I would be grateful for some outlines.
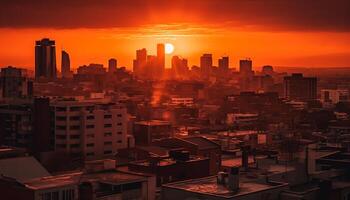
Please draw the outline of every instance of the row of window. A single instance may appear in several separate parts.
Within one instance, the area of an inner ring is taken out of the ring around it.
[[[56,144],[56,147],[59,148],[66,148],[67,146],[67,144]],[[80,144],[72,144],[71,143],[70,148],[80,148]]]
[[[103,152],[105,153],[103,154],[107,155],[112,154],[112,151],[111,150],[107,150]],[[96,154],[93,152],[90,152],[86,153],[86,156],[93,156]]]
[[[67,136],[65,135],[56,135],[56,138],[59,139],[67,139]],[[69,138],[72,139],[80,139],[80,135],[70,135]]]
[[[107,146],[111,146],[112,145],[112,141],[107,141],[103,143],[105,144],[103,145]],[[94,143],[90,143],[86,144],[86,147],[94,147],[95,146]],[[117,143],[122,143],[122,140],[118,140]]]
[[[39,195],[39,200],[74,200],[75,198],[75,193],[74,189],[67,189],[60,192],[61,191],[56,191],[43,193]]]
[[[71,130],[79,130],[81,127],[78,125],[73,125],[68,128]],[[57,125],[56,128],[56,130],[66,130],[67,127],[63,125]],[[95,128],[95,125],[86,125],[87,130],[88,129],[92,129]],[[111,128],[112,126],[112,124],[104,124],[104,128]],[[117,123],[117,126],[122,126],[122,123]]]
[[[56,120],[59,121],[65,121],[67,120],[67,116],[56,116]],[[77,121],[81,119],[81,117],[79,116],[73,116],[69,117],[69,120],[72,121]],[[95,116],[91,115],[90,115],[85,118],[88,120],[94,120],[95,118]],[[112,115],[108,114],[109,115],[104,115],[104,118],[107,119],[111,119],[112,117]],[[122,117],[122,114],[118,114],[117,117]]]

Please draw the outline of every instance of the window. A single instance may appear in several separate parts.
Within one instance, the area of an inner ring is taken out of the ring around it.
[[[104,136],[107,137],[112,136],[112,132],[108,132],[104,133]]]
[[[120,131],[118,132],[116,133],[120,135],[123,133]]]
[[[94,152],[90,152],[86,153],[86,156],[94,156],[95,155]]]
[[[104,115],[105,120],[106,119],[108,119],[112,118],[112,115],[108,114],[109,115]]]
[[[66,107],[56,107],[56,111],[63,112],[61,111],[66,111],[67,110]]]
[[[71,143],[70,148],[79,148],[80,146],[80,144],[72,144]]]
[[[104,145],[112,145],[112,142],[110,141],[106,141],[108,142],[104,142]]]
[[[51,197],[52,199],[50,200],[59,200],[59,192],[57,191],[53,192],[52,193]]]
[[[56,139],[66,139],[66,135],[56,135]]]
[[[62,200],[74,200],[75,195],[74,191],[75,193],[74,189],[68,189],[63,191],[62,190],[62,194],[61,197],[62,195]]]
[[[122,126],[122,123],[117,123],[117,126]]]
[[[87,134],[86,137],[89,138],[94,138],[94,134]]]
[[[76,121],[80,120],[80,116],[71,116],[70,119],[72,121]]]
[[[67,117],[65,116],[56,116],[56,120],[59,121],[66,121]]]
[[[56,129],[59,130],[66,130],[66,126],[56,126]]]
[[[70,107],[70,111],[80,111],[81,108],[79,107]]]
[[[80,139],[80,135],[70,135],[70,139]]]
[[[73,125],[75,126],[70,126],[70,130],[79,130],[80,128],[80,126],[78,125]]]
[[[66,148],[66,144],[56,144],[56,148]]]
[[[92,115],[86,117],[87,120],[92,120],[96,118]]]
[[[89,143],[85,146],[90,147],[94,147],[94,143]]]
[[[111,154],[113,152],[109,150],[106,151],[104,151],[104,154]]]
[[[118,140],[117,143],[122,143],[122,140]]]
[[[118,114],[117,117],[122,117],[122,114]]]
[[[89,129],[95,128],[95,126],[93,125],[86,125],[86,128]]]
[[[107,128],[112,127],[112,124],[104,124],[104,127]]]

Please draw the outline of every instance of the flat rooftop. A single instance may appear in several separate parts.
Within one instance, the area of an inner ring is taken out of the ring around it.
[[[72,172],[72,173],[53,176],[49,176],[30,180],[22,182],[27,187],[34,190],[40,190],[52,188],[64,187],[72,185],[76,185],[83,182],[98,182],[105,183],[113,185],[118,185],[138,181],[143,181],[147,178],[145,175],[141,175],[129,172],[124,172],[113,170],[109,170],[105,171],[98,172],[85,174],[81,171],[77,172]]]
[[[154,120],[150,120],[148,121],[141,121],[135,122],[135,124],[140,125],[152,126],[165,125],[170,125],[172,124],[168,121]]]
[[[233,192],[226,187],[217,183],[217,176],[212,176],[210,177],[202,178],[179,182],[167,184],[162,186],[164,187],[182,190],[193,193],[217,196],[225,198],[231,198],[248,194],[276,188],[283,187],[288,185],[288,183],[271,182],[267,183],[263,183],[251,181],[251,182],[240,181],[240,187],[238,192]]]

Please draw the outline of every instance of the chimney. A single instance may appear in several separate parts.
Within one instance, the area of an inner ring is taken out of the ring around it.
[[[230,170],[229,174],[228,175],[228,179],[227,186],[230,190],[235,192],[238,191],[239,187],[239,167],[232,167]]]

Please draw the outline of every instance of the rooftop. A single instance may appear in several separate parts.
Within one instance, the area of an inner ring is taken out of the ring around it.
[[[170,125],[172,124],[168,121],[154,120],[150,120],[148,121],[143,121],[135,122],[135,124],[140,125],[152,126],[165,125]]]
[[[162,187],[164,187],[185,190],[188,192],[222,197],[225,198],[231,198],[248,194],[276,188],[283,187],[288,185],[288,183],[271,182],[265,183],[251,181],[251,182],[240,181],[240,186],[238,192],[233,192],[223,185],[217,184],[217,180],[216,176],[209,177],[198,179],[194,179],[186,181],[179,182],[167,184]]]
[[[146,176],[144,176],[129,172],[122,172],[114,170],[107,170],[103,171],[94,173],[89,173],[85,174],[81,171],[77,172],[72,172],[72,173],[53,176],[49,176],[25,181],[22,183],[27,187],[34,190],[39,190],[51,188],[63,187],[71,185],[76,185],[80,183],[87,182],[98,182],[116,185],[137,181],[141,181],[145,180]]]

